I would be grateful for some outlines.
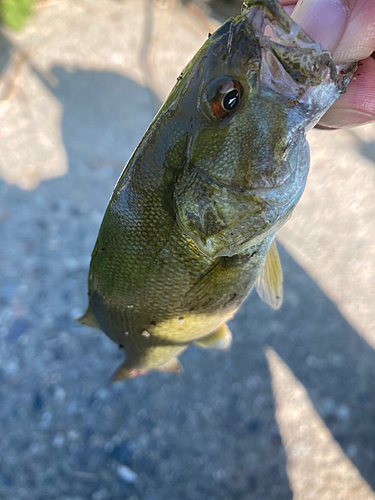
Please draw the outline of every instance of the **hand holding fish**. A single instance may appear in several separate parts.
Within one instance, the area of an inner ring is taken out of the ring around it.
[[[371,0],[301,0],[295,9],[298,0],[280,0],[286,11],[304,30],[308,34],[325,48],[331,50],[335,63],[349,62],[351,60],[362,61],[346,91],[333,105],[320,121],[321,125],[332,128],[350,127],[375,121],[375,2]]]

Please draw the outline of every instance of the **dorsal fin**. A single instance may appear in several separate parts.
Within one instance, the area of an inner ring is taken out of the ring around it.
[[[283,277],[281,264],[277,249],[275,240],[273,240],[271,244],[264,264],[260,274],[256,282],[255,287],[258,294],[261,299],[273,308],[277,309],[281,306],[283,298]]]

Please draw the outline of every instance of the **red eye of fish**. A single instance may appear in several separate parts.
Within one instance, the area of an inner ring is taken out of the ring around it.
[[[235,110],[239,103],[242,95],[242,89],[239,83],[235,81],[230,81],[223,86],[219,88],[216,94],[215,98],[212,102],[212,110],[216,118],[222,119],[228,116],[231,112]]]

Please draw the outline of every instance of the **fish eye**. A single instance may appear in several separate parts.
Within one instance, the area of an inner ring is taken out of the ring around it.
[[[239,93],[237,89],[234,89],[230,91],[223,97],[222,104],[223,108],[228,111],[230,111],[234,110],[237,105],[239,101],[240,97]]]
[[[219,81],[211,82],[215,85],[210,85],[207,96],[212,112],[217,119],[223,119],[230,115],[238,106],[241,100],[243,93],[243,88],[237,80],[225,78],[221,78]]]

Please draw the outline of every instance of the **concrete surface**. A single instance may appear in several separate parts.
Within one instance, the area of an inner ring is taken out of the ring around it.
[[[44,3],[22,33],[0,32],[0,315],[0,498],[8,500],[288,500],[375,500],[375,372],[374,243],[375,126],[347,131],[310,133],[312,167],[307,189],[291,221],[278,233],[285,279],[285,302],[278,312],[270,310],[253,292],[230,325],[234,335],[233,347],[225,353],[190,348],[182,357],[184,372],[179,376],[155,373],[125,384],[109,385],[109,377],[123,356],[106,337],[72,321],[86,307],[86,281],[90,255],[104,210],[117,177],[148,125],[159,101],[163,99],[181,70],[217,22],[173,1],[60,0]]]

